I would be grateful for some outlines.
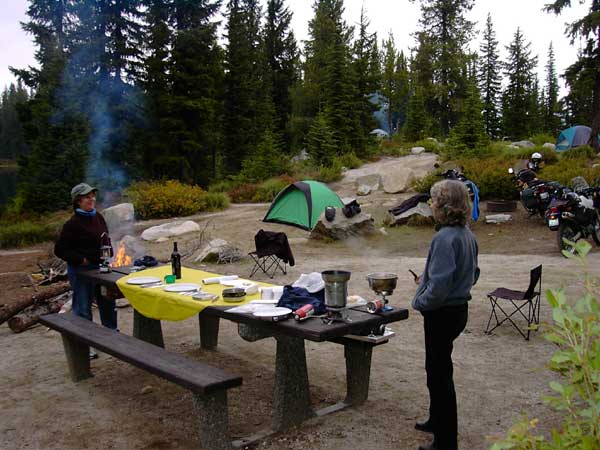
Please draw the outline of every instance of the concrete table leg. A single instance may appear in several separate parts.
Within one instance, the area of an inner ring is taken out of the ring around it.
[[[134,309],[133,336],[139,339],[157,346],[164,348],[164,342],[162,332],[161,324],[160,320],[151,319],[146,317]]]
[[[352,342],[344,344],[344,350],[346,362],[347,395],[344,402],[351,405],[357,405],[367,401],[370,379],[371,358],[373,345],[365,342]]]
[[[311,407],[304,340],[300,338],[284,336],[276,336],[277,343],[275,385],[272,426],[276,432],[299,424],[306,419],[315,415]]]
[[[201,349],[213,350],[217,347],[218,343],[219,323],[220,319],[217,317],[206,317],[201,314],[197,317],[199,318],[199,328]]]
[[[64,334],[61,334],[64,348],[67,359],[71,379],[76,382],[93,376],[90,369],[89,346],[79,341]]]
[[[198,418],[198,429],[202,449],[209,450],[224,450],[233,448],[230,436],[229,427],[227,403],[227,390],[220,390],[203,395],[193,392],[194,408]]]

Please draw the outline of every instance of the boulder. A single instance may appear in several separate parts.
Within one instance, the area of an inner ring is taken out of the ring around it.
[[[531,148],[535,147],[535,144],[533,142],[526,140],[521,140],[523,141],[512,142],[511,146],[512,145],[513,145],[519,148]]]
[[[486,224],[495,224],[504,223],[508,222],[512,220],[512,216],[509,214],[496,214],[494,215],[487,215],[485,216],[486,222]]]
[[[181,235],[192,232],[201,232],[200,226],[196,222],[190,221],[177,221],[147,228],[141,235],[141,239],[148,241],[155,241],[161,238],[168,238]]]
[[[226,262],[231,262],[239,260],[241,256],[241,251],[227,242],[226,240],[220,239],[213,239],[192,259],[196,262],[215,262],[219,263]]]
[[[398,193],[407,191],[416,178],[414,171],[408,167],[393,165],[381,170],[381,184],[384,192],[389,193]]]
[[[364,185],[370,187],[369,192],[375,191],[380,188],[381,180],[381,176],[378,174],[371,174],[359,177],[354,181],[359,188]]]
[[[121,203],[103,210],[102,214],[107,224],[110,234],[114,236],[119,229],[129,226],[135,221],[134,212],[134,208],[132,203]]]
[[[427,150],[423,147],[412,147],[411,149],[411,153],[415,155],[418,155],[426,151]]]
[[[545,148],[547,148],[551,150],[555,150],[556,149],[556,145],[553,143],[546,142],[548,143],[544,143],[542,147]]]
[[[301,149],[296,155],[291,158],[292,163],[293,162],[296,162],[308,160],[310,156],[309,155],[306,149]]]
[[[341,209],[336,207],[336,212],[334,220],[330,222],[326,220],[324,213],[322,213],[316,225],[310,234],[310,239],[325,239],[342,240],[352,236],[367,235],[375,232],[374,220],[371,215],[362,212],[355,215],[350,218],[345,217]]]
[[[431,209],[429,205],[425,202],[419,202],[415,207],[409,209],[398,215],[394,215],[390,213],[386,222],[392,226],[397,225],[402,225],[406,224],[410,221],[413,216],[420,216],[420,218],[425,218],[428,224],[432,222],[433,218]],[[417,221],[420,223],[423,221],[419,220]]]
[[[371,187],[371,186],[362,184],[364,185],[359,185],[359,186],[356,192],[356,195],[361,196],[365,196],[370,194],[372,190]]]

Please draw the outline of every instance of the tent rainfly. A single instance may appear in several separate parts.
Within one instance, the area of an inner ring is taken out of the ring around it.
[[[586,126],[578,125],[566,129],[561,132],[557,140],[556,147],[556,151],[564,151],[568,150],[573,147],[587,144],[589,141],[591,133],[591,128]]]
[[[324,184],[316,181],[308,180],[294,182],[286,187],[277,194],[263,220],[265,222],[279,223],[298,227],[309,231],[313,229],[326,207],[331,206],[341,209],[344,205],[339,196]]]

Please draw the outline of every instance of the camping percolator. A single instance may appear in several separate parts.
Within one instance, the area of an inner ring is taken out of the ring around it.
[[[339,270],[328,270],[321,272],[321,274],[325,284],[325,304],[327,308],[337,309],[346,307],[348,292],[347,287],[347,283],[350,278],[351,272]]]

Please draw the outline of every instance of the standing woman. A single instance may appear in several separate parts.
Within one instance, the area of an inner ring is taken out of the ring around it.
[[[115,300],[101,298],[100,286],[90,281],[79,278],[77,274],[81,271],[98,268],[100,263],[101,246],[110,243],[107,225],[102,215],[95,208],[97,190],[84,182],[75,186],[71,191],[74,214],[64,225],[55,246],[54,252],[56,256],[66,261],[68,278],[73,291],[72,309],[76,315],[92,321],[92,302],[95,297],[98,306],[102,325],[113,330],[117,330],[117,316]]]
[[[463,183],[453,180],[445,180],[435,184],[431,189],[432,211],[435,220],[437,233],[432,240],[424,272],[416,281],[419,285],[412,301],[412,307],[423,315],[425,340],[427,385],[430,397],[429,418],[425,421],[416,423],[415,428],[421,431],[433,433],[434,439],[430,445],[420,446],[419,450],[457,450],[457,411],[456,396],[453,379],[453,364],[452,360],[453,342],[465,328],[468,317],[468,302],[471,298],[470,291],[479,278],[478,258],[478,246],[475,238],[466,224],[471,212],[468,191]]]

